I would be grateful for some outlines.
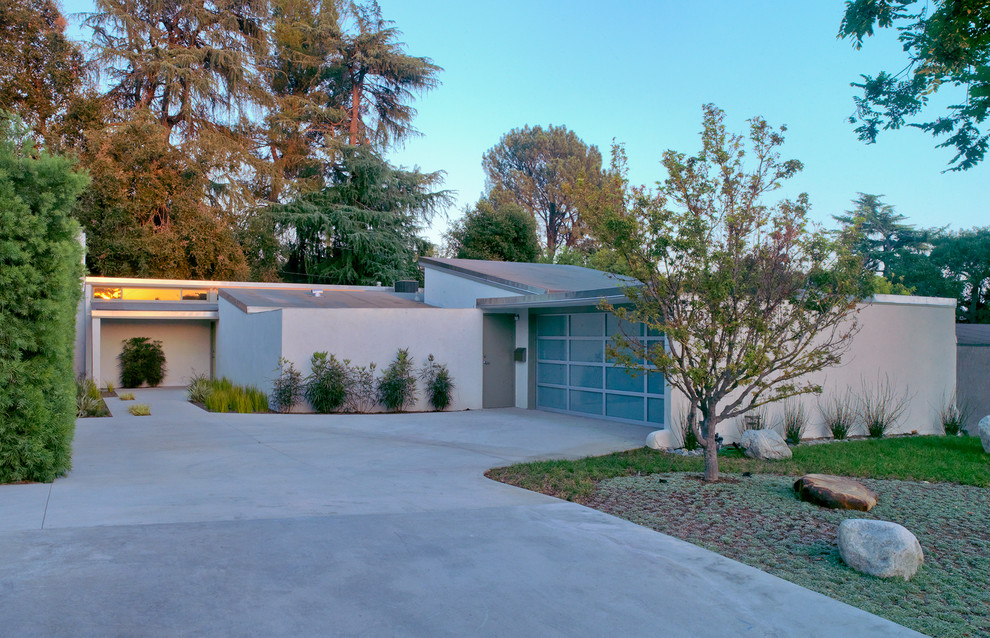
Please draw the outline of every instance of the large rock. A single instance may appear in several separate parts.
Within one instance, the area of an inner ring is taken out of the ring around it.
[[[987,415],[980,420],[978,426],[978,434],[981,440],[985,452],[990,453],[990,415]]]
[[[878,502],[877,494],[862,484],[849,478],[820,474],[808,474],[795,481],[794,488],[800,499],[806,501],[826,507],[840,509],[849,509],[861,511],[870,511]]]
[[[852,568],[864,573],[883,578],[901,577],[908,581],[924,562],[924,555],[919,542],[911,532],[899,524],[882,521],[862,519],[847,519],[841,523],[838,532],[838,544],[841,557]]]
[[[646,445],[652,449],[665,450],[669,448],[669,433],[665,430],[658,430],[650,432],[646,439]]]
[[[768,460],[777,460],[791,458],[792,453],[784,440],[775,430],[748,430],[742,433],[740,444],[747,456],[754,458]]]

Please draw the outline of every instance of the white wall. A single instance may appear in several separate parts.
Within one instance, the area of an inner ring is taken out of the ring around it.
[[[531,351],[529,335],[530,318],[528,311],[522,311],[517,316],[515,336],[515,348],[527,348],[527,362],[515,362],[515,407],[524,409],[529,407],[529,377],[531,366],[530,359],[535,356],[535,352]]]
[[[452,409],[480,409],[482,404],[482,312],[476,309],[407,308],[309,309],[287,308],[282,310],[282,355],[292,361],[304,375],[310,373],[310,359],[314,352],[325,351],[341,359],[349,359],[353,365],[377,364],[379,374],[394,358],[398,348],[408,348],[417,369],[425,362],[429,354],[434,354],[437,361],[448,366],[455,385]],[[413,410],[429,410],[420,385],[418,402]],[[221,323],[226,318],[221,313]],[[263,388],[270,390],[270,383]]]
[[[281,353],[282,337],[282,310],[274,310],[250,314],[243,312],[224,298],[218,300],[219,319],[217,327],[215,374],[216,378],[226,377],[237,384],[254,386],[266,392],[270,392],[272,379],[276,376],[275,369]]]
[[[210,371],[211,333],[210,320],[168,321],[140,320],[125,320],[102,318],[101,326],[100,379],[93,379],[101,386],[107,379],[120,386],[120,368],[118,358],[122,348],[122,341],[135,337],[148,337],[152,340],[160,340],[166,359],[166,375],[161,386],[180,386],[187,385],[191,377],[197,373],[208,375]]]
[[[472,280],[460,275],[428,266],[424,266],[424,302],[429,305],[444,308],[475,308],[477,299],[482,298],[511,297],[520,296],[520,293],[513,292],[500,287]]]
[[[956,390],[955,300],[889,295],[878,295],[873,303],[862,306],[858,316],[860,329],[839,365],[807,377],[811,382],[822,384],[822,396],[808,395],[791,400],[803,403],[810,418],[808,438],[827,436],[818,409],[819,402],[850,391],[855,396],[861,396],[865,388],[888,378],[895,392],[909,396],[909,406],[896,432],[929,434],[938,432],[935,415],[938,406]],[[671,389],[671,422],[676,421],[687,405],[686,399],[677,390]],[[738,422],[720,424],[719,431],[727,440],[738,440]],[[768,417],[772,420],[781,417],[783,405],[775,404],[767,407]]]

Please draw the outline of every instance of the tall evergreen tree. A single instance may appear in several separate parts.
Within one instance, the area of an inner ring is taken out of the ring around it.
[[[842,225],[844,230],[856,229],[860,238],[855,249],[864,259],[865,266],[868,271],[877,273],[893,281],[898,273],[898,263],[909,255],[923,249],[924,235],[912,225],[903,223],[906,217],[895,212],[894,207],[883,202],[882,195],[859,193],[859,197],[853,201],[855,209],[832,217]]]

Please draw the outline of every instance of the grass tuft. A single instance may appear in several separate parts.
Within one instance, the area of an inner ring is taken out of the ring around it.
[[[127,408],[131,415],[138,416],[149,416],[151,413],[150,406],[146,404],[135,404]]]
[[[119,395],[118,398],[122,401],[130,401],[135,399],[135,395],[133,393],[127,392],[129,393],[124,393]]]
[[[264,393],[252,386],[243,386],[237,385],[225,377],[220,379],[209,379],[202,375],[196,375],[187,390],[189,400],[203,405],[211,412],[227,413],[231,412],[242,413],[268,412],[268,398]]]

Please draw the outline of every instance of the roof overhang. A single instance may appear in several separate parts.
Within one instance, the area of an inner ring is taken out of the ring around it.
[[[537,295],[547,293],[546,289],[528,285],[498,277],[479,273],[463,267],[432,259],[428,257],[419,257],[419,263],[425,267],[430,267],[440,270],[445,270],[455,273],[460,277],[474,281],[502,288],[508,291],[523,295]]]
[[[583,291],[563,292],[500,298],[482,298],[477,300],[477,307],[487,312],[495,313],[502,312],[513,312],[517,310],[544,307],[561,307],[596,306],[603,301],[614,305],[628,303],[628,299],[621,288],[610,287],[602,289]]]

